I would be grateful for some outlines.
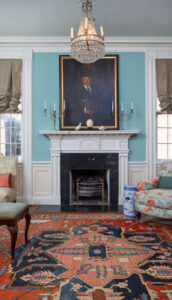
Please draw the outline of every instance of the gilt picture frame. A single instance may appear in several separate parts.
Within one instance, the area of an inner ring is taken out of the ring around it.
[[[62,55],[59,57],[60,73],[60,130],[75,130],[78,125],[80,130],[86,130],[90,129],[97,130],[102,128],[108,130],[116,130],[119,128],[118,121],[118,55],[108,55],[92,64],[82,64],[67,55]]]

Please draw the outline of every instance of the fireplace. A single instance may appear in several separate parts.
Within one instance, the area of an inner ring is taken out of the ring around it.
[[[109,205],[118,206],[118,172],[118,153],[61,153],[61,205]]]
[[[128,145],[128,141],[130,137],[139,133],[139,130],[114,130],[96,131],[92,130],[68,131],[41,131],[39,132],[50,139],[51,168],[52,180],[52,195],[47,204],[60,205],[65,203],[70,204],[70,194],[69,190],[70,178],[70,174],[71,170],[79,170],[79,171],[88,169],[99,170],[106,170],[108,176],[110,176],[108,186],[108,204],[116,205],[117,201],[119,206],[123,204],[123,187],[128,184],[128,156],[129,150]],[[74,164],[68,165],[70,167],[66,170],[67,163],[70,159],[65,158],[70,156],[70,154],[79,156],[81,154],[88,155],[86,166],[76,168],[80,164],[80,160],[74,156]],[[104,158],[109,155],[115,155],[115,161],[110,159],[106,165],[104,162],[105,168],[100,158],[100,162],[101,168],[94,166],[94,160],[91,162],[92,154],[96,156],[96,162],[98,155],[102,154]],[[68,192],[63,189],[66,188]],[[89,167],[90,163],[92,167]],[[66,179],[67,183],[64,183]],[[118,200],[116,199],[118,194]]]

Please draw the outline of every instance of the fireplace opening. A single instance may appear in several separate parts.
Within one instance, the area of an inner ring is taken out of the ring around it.
[[[62,153],[60,158],[61,164],[61,204],[65,206],[72,205],[103,205],[118,206],[118,195],[119,177],[118,162],[119,158],[117,153]]]
[[[109,170],[70,170],[70,204],[89,205],[99,205],[108,204],[109,202]]]

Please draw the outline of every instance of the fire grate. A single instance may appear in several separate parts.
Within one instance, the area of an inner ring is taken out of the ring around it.
[[[78,177],[76,181],[76,195],[77,201],[86,199],[89,200],[99,200],[104,201],[105,197],[104,188],[104,179],[101,177],[93,176],[90,176],[86,177]]]

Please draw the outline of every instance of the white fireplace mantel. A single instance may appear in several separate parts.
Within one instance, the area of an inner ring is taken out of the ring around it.
[[[48,136],[122,136],[120,137],[125,136],[129,138],[132,135],[138,134],[141,131],[137,130],[107,130],[101,131],[87,130],[83,131],[85,130],[72,131],[68,130],[62,131],[52,130],[54,131],[40,131],[40,135],[41,134]]]
[[[53,203],[57,205],[61,205],[60,179],[61,170],[60,169],[60,154],[63,153],[118,153],[119,157],[119,204],[122,204],[123,200],[123,187],[128,184],[128,156],[129,150],[128,145],[128,141],[131,136],[139,134],[139,130],[130,130],[98,131],[90,130],[84,131],[40,131],[40,134],[47,136],[50,140],[51,167],[52,171],[52,191]]]

